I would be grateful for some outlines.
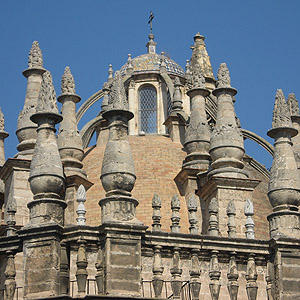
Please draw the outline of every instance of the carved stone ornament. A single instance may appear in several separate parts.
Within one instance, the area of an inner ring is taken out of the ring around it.
[[[193,88],[205,88],[205,78],[202,70],[200,65],[197,62],[194,66],[193,64],[192,73],[192,80]]]
[[[84,204],[84,203],[86,200],[86,193],[85,189],[83,185],[80,185],[77,192],[77,198],[78,206],[76,212],[78,217],[77,218],[77,225],[85,225],[86,217],[85,219],[86,210]]]
[[[289,107],[291,116],[300,116],[299,109],[299,104],[296,98],[294,93],[290,93],[287,99],[287,103]]]
[[[281,89],[278,89],[276,94],[274,108],[273,113],[272,128],[281,127],[290,127],[292,126],[290,112],[288,105],[286,102],[285,98]]]
[[[164,269],[161,256],[161,246],[154,246],[154,250],[153,269],[152,267],[153,274],[153,278],[152,282],[155,296],[157,298],[162,298],[162,294],[163,282],[164,282],[162,274],[163,274]]]
[[[113,109],[128,110],[128,101],[126,96],[125,89],[121,75],[119,71],[116,71],[115,74],[110,93],[108,108],[109,110]]]
[[[32,45],[31,49],[29,53],[28,60],[28,68],[43,68],[43,59],[41,49],[40,49],[38,41],[34,41]]]
[[[218,213],[219,209],[218,205],[218,201],[216,198],[212,198],[210,202],[208,207],[209,215],[209,223],[208,234],[211,236],[218,236],[219,234],[219,230]]]
[[[36,111],[38,113],[46,113],[44,112],[58,114],[58,110],[57,106],[55,89],[54,88],[53,84],[52,77],[49,71],[47,71],[43,74],[43,78],[37,104]]]
[[[226,88],[231,87],[231,82],[228,68],[227,67],[226,63],[221,63],[218,71],[217,78],[218,78],[217,83],[217,88]]]
[[[153,222],[152,227],[152,231],[159,231],[161,230],[161,226],[160,222],[161,218],[160,210],[161,206],[161,201],[160,197],[156,194],[154,194],[152,201],[153,214],[152,217]]]
[[[0,109],[0,131],[4,131],[4,116],[1,110],[1,107]]]
[[[67,66],[65,69],[64,73],[62,77],[61,84],[61,90],[62,94],[76,94],[75,91],[75,84],[73,76],[71,73],[70,68]]]

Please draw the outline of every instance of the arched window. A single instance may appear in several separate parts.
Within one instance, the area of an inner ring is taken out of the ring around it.
[[[143,133],[150,134],[157,133],[157,98],[156,89],[152,86],[145,86],[140,89],[139,94],[139,131],[145,132]]]

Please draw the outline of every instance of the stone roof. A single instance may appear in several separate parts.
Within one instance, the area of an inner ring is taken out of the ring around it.
[[[131,60],[131,65],[133,66],[133,70],[134,74],[144,73],[159,72],[160,68],[161,62],[164,61],[167,73],[174,75],[183,77],[185,74],[185,72],[182,67],[173,60],[166,56],[166,55],[154,53],[148,53],[136,57]],[[126,71],[128,67],[128,62],[121,67],[120,71],[123,77],[126,73]]]

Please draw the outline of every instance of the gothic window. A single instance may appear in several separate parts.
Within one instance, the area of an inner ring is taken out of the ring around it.
[[[150,134],[157,133],[157,98],[156,89],[152,86],[145,86],[140,89],[139,94],[139,131],[141,131],[147,134]]]
[[[167,118],[170,114],[172,107],[172,103],[170,93],[168,90],[167,95],[167,116],[166,116]]]

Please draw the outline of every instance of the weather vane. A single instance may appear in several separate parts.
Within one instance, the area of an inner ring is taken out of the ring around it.
[[[154,15],[151,10],[150,14],[148,24],[150,24],[150,30],[152,34],[152,20],[154,19]]]

